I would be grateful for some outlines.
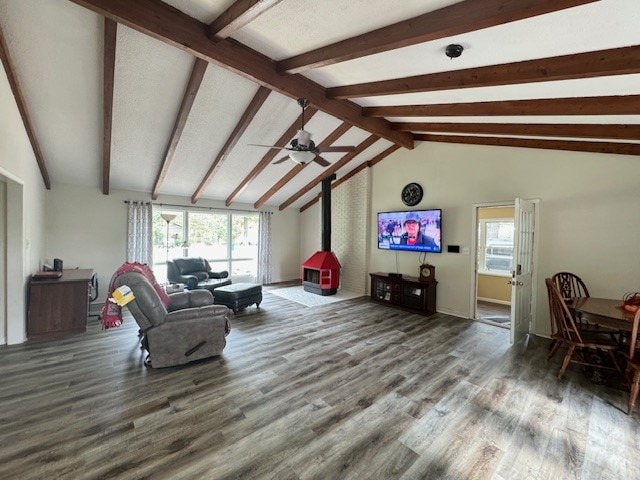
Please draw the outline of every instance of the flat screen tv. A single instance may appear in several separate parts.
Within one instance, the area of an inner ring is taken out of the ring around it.
[[[441,253],[441,209],[382,212],[377,213],[378,229],[378,249],[399,250],[433,253]]]

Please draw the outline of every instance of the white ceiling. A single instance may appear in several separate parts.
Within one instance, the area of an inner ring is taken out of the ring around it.
[[[103,121],[103,17],[69,0],[0,0],[0,25],[53,186],[64,183],[101,186]],[[615,48],[640,45],[640,5],[638,0],[601,0],[594,3],[309,70],[301,74],[326,88]],[[110,188],[151,192],[160,169],[195,59],[194,55],[119,23],[117,37],[111,151]],[[453,0],[282,0],[232,35],[233,39],[275,60],[281,60],[457,3]],[[192,197],[260,85],[219,65],[209,64],[159,193]],[[356,98],[351,100],[362,107],[640,94],[640,73],[615,76]],[[201,198],[226,200],[269,150],[248,144],[274,144],[301,113],[294,98],[273,91],[203,191]],[[640,124],[639,115],[466,117],[387,117],[391,122]],[[253,203],[296,165],[289,161],[266,167],[236,198],[236,202]],[[169,0],[165,3],[208,25],[233,4],[233,0]],[[279,206],[326,170],[313,162],[270,198],[265,205]],[[343,122],[338,118],[320,111],[305,125],[318,144]],[[338,171],[338,178],[387,149],[393,143],[382,138]],[[357,145],[371,134],[355,125],[333,145]],[[456,42],[466,47],[462,57],[451,60],[444,55],[445,45]],[[318,195],[318,185],[291,204],[299,208]],[[343,153],[327,153],[322,156],[333,164],[342,158]]]

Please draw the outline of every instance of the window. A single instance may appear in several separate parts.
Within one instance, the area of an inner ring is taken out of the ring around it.
[[[257,274],[258,215],[254,214],[211,212],[198,212],[163,209],[155,206],[153,216],[154,260],[153,270],[159,282],[166,280],[166,261],[179,257],[202,257],[208,260],[213,271],[228,270],[234,281],[255,281]],[[167,219],[175,215],[168,223]]]
[[[478,258],[478,263],[479,271],[485,273],[492,273],[510,275],[512,270],[513,262],[513,253],[514,219],[480,219]]]

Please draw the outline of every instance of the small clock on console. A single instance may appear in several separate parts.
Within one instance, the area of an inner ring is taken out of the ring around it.
[[[428,264],[422,264],[420,267],[419,281],[424,282],[432,282],[436,281],[435,276],[435,266]]]

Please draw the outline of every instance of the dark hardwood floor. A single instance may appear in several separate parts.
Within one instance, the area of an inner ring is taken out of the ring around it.
[[[481,323],[440,314],[427,318],[378,305],[362,298],[310,309],[265,292],[260,310],[251,307],[232,319],[232,330],[223,356],[177,368],[145,369],[132,317],[119,328],[103,332],[92,318],[87,333],[60,339],[0,348],[0,479],[220,479],[243,478],[272,479],[569,479],[640,479],[640,413],[626,416],[627,393],[591,383],[577,365],[571,365],[562,381],[556,379],[562,354],[546,364],[548,340],[532,337],[525,345],[509,346],[509,332]]]

